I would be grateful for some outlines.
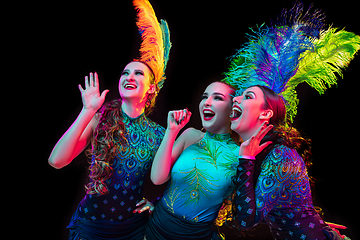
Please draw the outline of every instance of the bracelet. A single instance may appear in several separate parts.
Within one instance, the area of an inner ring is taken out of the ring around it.
[[[254,161],[257,159],[253,156],[245,155],[239,155],[239,157],[237,158],[242,159]]]

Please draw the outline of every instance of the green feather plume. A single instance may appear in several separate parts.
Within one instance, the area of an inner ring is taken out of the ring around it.
[[[321,95],[329,87],[336,84],[337,78],[336,74],[343,78],[342,69],[348,66],[350,62],[354,57],[356,53],[360,48],[360,37],[354,33],[343,30],[339,30],[330,27],[329,29],[320,33],[320,38],[314,40],[315,49],[313,51],[305,52],[303,57],[299,64],[298,70],[294,76],[289,80],[289,85],[297,85],[302,82],[306,81],[309,85],[317,90]]]
[[[163,70],[164,74],[162,79],[158,84],[159,88],[161,89],[163,86],[165,78],[165,69],[166,69],[169,58],[169,53],[172,46],[172,44],[170,40],[170,31],[168,25],[168,24],[165,20],[161,19],[160,22],[160,26],[162,33],[163,44],[164,50],[164,68]]]
[[[315,48],[307,51],[303,53],[299,62],[298,69],[295,75],[291,78],[287,84],[288,88],[281,94],[287,101],[287,118],[291,123],[297,112],[297,106],[299,102],[296,92],[295,87],[302,82],[307,82],[310,86],[314,88],[321,94],[323,94],[327,88],[337,84],[337,75],[343,78],[342,70],[349,65],[350,62],[354,57],[356,53],[360,48],[360,37],[354,33],[330,27],[329,29],[321,32],[319,38],[313,40]]]

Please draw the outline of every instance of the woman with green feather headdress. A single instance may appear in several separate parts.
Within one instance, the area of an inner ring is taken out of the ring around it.
[[[296,129],[290,126],[296,115],[299,101],[295,89],[298,84],[305,82],[322,94],[329,87],[335,84],[338,76],[342,76],[341,70],[346,67],[360,48],[360,36],[353,33],[331,27],[325,28],[324,15],[320,10],[310,11],[311,6],[304,14],[302,2],[298,2],[289,10],[284,10],[278,19],[270,26],[262,26],[249,37],[249,41],[234,55],[224,81],[234,86],[237,90],[233,105],[231,129],[238,133],[243,141],[239,153],[239,165],[236,178],[235,204],[236,218],[241,229],[249,229],[256,225],[264,219],[269,226],[272,234],[276,239],[341,239],[339,235],[328,226],[315,210],[312,201],[309,179],[306,168],[310,163],[308,159],[310,152],[309,140],[303,138]]]

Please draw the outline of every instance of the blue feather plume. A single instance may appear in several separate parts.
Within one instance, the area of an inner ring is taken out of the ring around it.
[[[311,52],[315,51],[315,39],[319,37],[324,25],[324,15],[320,10],[310,11],[311,7],[304,13],[304,8],[302,2],[296,2],[294,6],[289,10],[284,9],[279,17],[269,27],[262,25],[256,31],[252,29],[253,35],[248,35],[249,41],[231,57],[230,67],[226,73],[224,81],[234,86],[237,90],[236,95],[241,95],[244,90],[251,86],[258,85],[265,86],[271,89],[278,94],[284,99],[285,104],[293,109],[293,105],[298,103],[294,89],[297,86],[288,81],[296,74],[300,62],[306,52]],[[292,121],[296,110],[290,112],[288,119]]]
[[[305,13],[302,12],[304,8],[302,2],[296,2],[294,6],[289,10],[284,9],[276,21],[272,21],[272,26],[268,27],[263,25],[259,27],[257,31],[251,30],[255,35],[248,35],[249,40],[231,59],[229,71],[225,73],[226,77],[224,80],[238,88],[237,94],[241,94],[241,92],[250,86],[257,85],[267,86],[275,92],[279,94],[286,90],[288,81],[294,76],[297,70],[301,54],[308,50],[312,51],[314,47],[313,40],[317,37],[324,26],[324,14],[319,10],[310,13],[311,5]]]
[[[284,8],[279,16],[278,16],[276,21],[272,21],[273,26],[293,26],[291,27],[297,26],[298,29],[303,32],[308,36],[318,38],[320,32],[325,26],[324,20],[326,15],[319,9],[315,9],[312,13],[311,9],[313,5],[311,3],[307,11],[303,15],[304,7],[302,2],[295,2],[294,6],[289,10]]]

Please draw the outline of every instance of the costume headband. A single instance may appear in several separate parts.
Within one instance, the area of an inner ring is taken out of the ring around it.
[[[169,59],[169,53],[171,46],[170,37],[170,33],[167,22],[161,19],[161,23],[159,23],[152,7],[148,0],[134,0],[133,3],[137,12],[137,21],[136,23],[140,33],[142,41],[139,51],[140,55],[139,61],[144,62],[149,66],[154,74],[155,82],[161,90],[165,79],[165,71],[167,63]]]
[[[286,106],[286,121],[291,123],[296,115],[297,111],[297,106],[299,102],[295,88],[299,83],[306,82],[321,94],[329,87],[336,84],[337,78],[335,73],[342,77],[341,69],[347,66],[353,58],[355,54],[360,48],[360,36],[344,30],[339,30],[330,26],[328,29],[324,30],[324,14],[319,10],[310,13],[311,6],[303,15],[303,3],[297,2],[288,12],[285,8],[277,19],[270,27],[262,25],[257,31],[251,29],[254,35],[248,35],[249,41],[232,56],[229,68],[225,75],[224,81],[235,87],[237,90],[236,94],[239,95],[247,88],[251,86],[258,85],[265,86],[271,89],[283,98]]]

